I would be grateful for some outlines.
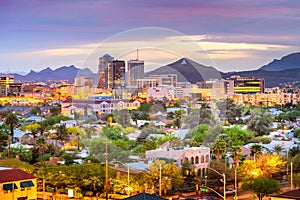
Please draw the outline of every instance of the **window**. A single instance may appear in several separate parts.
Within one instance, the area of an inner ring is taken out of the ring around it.
[[[209,162],[209,155],[206,155],[205,163],[206,161],[206,163]]]
[[[195,164],[199,164],[199,157],[197,155],[195,158]]]
[[[204,163],[204,156],[202,154],[201,159],[201,163]]]
[[[35,186],[34,185],[32,181],[23,181],[25,182],[21,182],[20,184],[22,188],[27,188]]]
[[[194,164],[194,157],[191,157],[191,164]]]

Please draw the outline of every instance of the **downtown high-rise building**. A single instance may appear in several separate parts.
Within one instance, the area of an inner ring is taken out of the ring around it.
[[[99,58],[98,73],[98,88],[105,89],[106,89],[106,77],[105,72],[108,65],[113,62],[114,58],[108,54],[107,54],[103,55],[103,56]]]
[[[105,63],[105,89],[113,89],[124,88],[125,86],[126,81],[125,76],[125,61],[115,60],[114,61]]]
[[[144,61],[136,59],[137,60],[131,60],[127,62],[127,69],[128,75],[127,84],[130,86],[137,86],[137,79],[141,79],[144,78]]]

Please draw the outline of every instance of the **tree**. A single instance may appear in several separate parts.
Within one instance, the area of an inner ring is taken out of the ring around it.
[[[243,145],[248,143],[250,139],[254,137],[254,133],[250,131],[244,130],[242,130],[239,126],[235,126],[231,128],[228,128],[224,129],[224,133],[229,137],[231,142],[231,146]]]
[[[7,141],[9,141],[8,150],[8,158],[10,158],[10,146],[13,141],[14,133],[14,128],[19,124],[19,120],[15,114],[13,113],[11,113],[7,115],[4,121],[4,124],[8,126],[10,130],[10,139]]]
[[[263,197],[266,196],[273,194],[280,191],[280,186],[278,181],[266,178],[255,178],[257,179],[252,179],[244,180],[242,187],[243,190],[249,190],[255,193],[257,196],[259,200],[262,200]]]
[[[256,160],[245,160],[242,165],[240,172],[240,173],[245,179],[252,178],[262,177],[267,178],[271,178],[273,174],[279,171],[285,164],[285,162],[283,161],[281,156],[277,155],[271,155],[267,154],[256,158]]]
[[[208,131],[209,127],[209,125],[205,124],[201,124],[189,130],[185,137],[185,139],[192,139],[195,135],[200,134],[198,135],[203,135],[203,140]]]
[[[215,142],[216,138],[222,133],[223,129],[224,128],[220,125],[216,125],[214,126],[210,126],[204,140],[204,142],[207,146],[208,145],[214,142]]]
[[[260,136],[268,134],[272,125],[273,121],[272,122],[272,117],[270,113],[262,110],[254,110],[250,112],[250,117],[247,124],[249,130],[256,132],[256,136]]]
[[[142,102],[140,105],[139,110],[143,112],[147,112],[147,114],[150,110],[151,106],[152,105],[146,102]]]
[[[215,142],[215,143],[212,149],[212,152],[215,156],[218,162],[226,152],[226,142],[220,139],[217,139]]]
[[[239,161],[242,156],[241,153],[241,147],[237,145],[236,146],[232,146],[230,150],[231,150],[231,156],[233,159],[236,167],[237,166],[239,165]]]
[[[243,106],[240,104],[234,104],[234,101],[230,99],[225,99],[227,100],[217,102],[217,106],[220,111],[220,118],[224,118],[227,121],[232,124],[241,123],[242,121],[241,119],[243,111]]]
[[[54,108],[50,108],[50,110],[49,110],[52,115],[59,115],[60,113],[60,108],[56,107],[52,107]]]
[[[298,144],[296,148],[295,146],[290,149],[288,153],[289,157],[293,157],[300,153],[300,148]]]
[[[161,134],[163,131],[154,127],[150,126],[149,127],[143,128],[143,129],[137,140],[138,142],[145,141],[147,137],[151,134]]]
[[[176,111],[175,112],[175,116],[174,114],[175,118],[174,116],[174,122],[173,120],[174,127],[180,128],[182,123],[181,121],[182,115],[182,111],[180,110]]]
[[[7,142],[9,138],[9,132],[7,128],[4,124],[1,124],[0,127],[0,152],[2,152],[7,145],[9,143]]]
[[[130,115],[132,119],[135,123],[137,126],[137,121],[140,117],[141,115],[141,111],[133,110],[130,112]]]
[[[273,149],[273,150],[277,155],[281,155],[280,154],[283,149],[282,146],[278,145],[275,145]]]
[[[300,138],[300,128],[296,128],[294,131],[294,137],[299,138]]]
[[[36,137],[36,133],[37,135],[38,133],[41,128],[40,124],[36,123],[32,124],[29,124],[21,127],[20,129],[23,131],[30,131],[30,133],[33,137],[34,138]]]
[[[96,138],[90,139],[85,142],[85,146],[89,148],[90,153],[94,156],[101,162],[105,162],[105,159],[106,147],[105,143],[110,141],[107,138],[103,137],[98,137]],[[113,161],[114,159],[118,161],[125,162],[128,160],[129,152],[127,151],[125,151],[119,147],[118,147],[111,143],[108,143],[108,151],[109,155],[108,157],[109,161]]]
[[[68,140],[69,140],[70,136],[65,125],[63,124],[64,125],[60,125],[56,127],[56,140],[58,140],[62,142],[64,142]]]
[[[130,122],[131,118],[130,114],[128,110],[124,109],[124,110],[117,111],[119,110],[117,110],[113,112],[113,114],[115,121],[121,125],[123,127],[125,127],[130,126]]]
[[[191,145],[194,146],[200,146],[202,143],[208,131],[209,127],[209,125],[205,124],[200,124],[199,126],[195,127],[192,129],[190,129],[185,137],[187,139],[192,139],[191,141]]]
[[[31,109],[30,113],[37,115],[41,113],[41,111],[40,107],[35,107]]]
[[[259,144],[253,144],[250,148],[250,152],[251,150],[250,155],[253,156],[254,156],[258,154],[262,154],[262,146]]]
[[[101,132],[102,135],[107,137],[109,140],[113,140],[124,139],[125,136],[122,134],[124,134],[121,126],[119,125],[114,125],[111,127],[107,127],[109,126],[104,127]]]
[[[212,112],[210,108],[206,105],[202,105],[202,106],[199,111],[199,124],[204,124],[213,125],[214,123]]]
[[[159,182],[159,176],[161,170],[162,183],[161,181],[162,190],[165,191],[165,194],[167,189],[173,187],[179,187],[183,182],[183,178],[178,167],[173,163],[169,163],[169,164],[164,160],[156,160],[150,164],[150,170],[149,172],[145,174],[146,178],[144,185],[146,184],[147,185],[151,188],[158,184]],[[168,180],[170,181],[168,183],[167,179]]]
[[[300,170],[300,154],[298,154],[294,157],[293,157],[291,162],[293,162],[293,167],[294,171],[299,172]]]

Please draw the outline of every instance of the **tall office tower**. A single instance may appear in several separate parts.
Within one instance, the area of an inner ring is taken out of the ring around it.
[[[265,87],[264,78],[252,78],[236,76],[232,76],[228,79],[230,80],[234,80],[234,93],[237,94],[247,94],[264,93]]]
[[[105,63],[105,77],[106,89],[111,89],[124,88],[125,86],[125,61],[122,61],[116,60],[114,61]]]
[[[22,84],[20,83],[14,83],[14,75],[2,74],[0,74],[0,96],[7,96],[11,93],[16,90],[19,92],[21,91]]]
[[[131,60],[127,62],[128,80],[127,84],[130,86],[137,86],[137,79],[141,79],[144,78],[144,61],[136,59],[137,60]]]
[[[108,65],[108,63],[111,63],[114,59],[113,57],[108,54],[107,54],[103,55],[103,56],[99,58],[98,73],[98,88],[104,89],[106,88],[105,69]]]

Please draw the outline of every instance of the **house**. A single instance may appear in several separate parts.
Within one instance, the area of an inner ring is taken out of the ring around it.
[[[153,161],[157,159],[162,158],[172,159],[174,160],[176,165],[180,167],[181,167],[183,162],[186,160],[190,161],[191,164],[195,165],[196,168],[201,170],[201,173],[209,166],[210,162],[210,148],[208,147],[201,146],[199,147],[188,147],[162,148],[154,150],[150,150],[146,151],[146,159],[149,161]]]
[[[300,200],[300,189],[295,189],[297,190],[293,190],[279,194],[280,195],[275,195],[271,197],[271,200]]]
[[[0,199],[3,200],[7,199],[18,200],[37,199],[37,181],[36,183],[37,177],[30,174],[19,169],[13,168],[0,167]]]
[[[124,199],[126,200],[164,200],[166,199],[155,195],[154,195],[146,193],[142,193],[126,198]]]

